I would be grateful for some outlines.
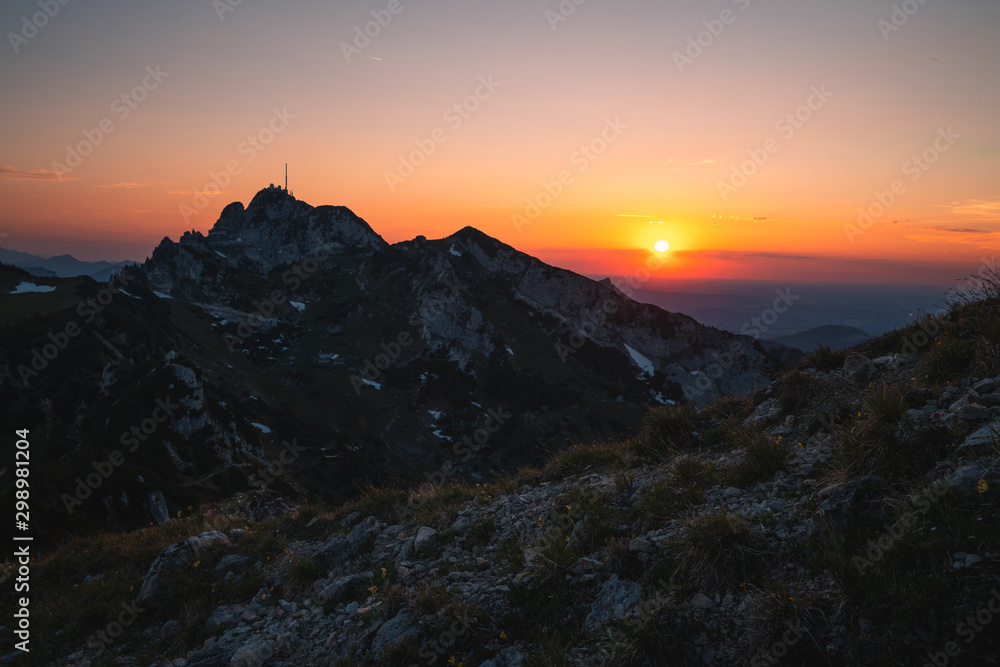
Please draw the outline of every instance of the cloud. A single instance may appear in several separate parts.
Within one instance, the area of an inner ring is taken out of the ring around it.
[[[710,159],[706,159],[696,162],[689,163],[690,166],[696,166],[712,164],[716,161],[714,159],[708,158]]]
[[[948,208],[952,214],[981,218],[991,219],[1000,221],[1000,199],[969,199],[962,203],[955,202],[948,205],[938,205],[939,207]]]
[[[689,258],[713,259],[729,261],[739,261],[749,259],[779,259],[799,261],[810,261],[827,260],[831,258],[815,255],[800,255],[776,252],[760,251],[716,250],[705,249],[707,250],[690,250],[676,251],[675,254]]]
[[[947,232],[967,234],[988,234],[995,233],[988,230],[977,229],[973,228],[951,228],[943,226],[935,226],[931,227],[925,227],[924,229]]]
[[[650,215],[630,214],[617,214],[616,217],[631,217],[646,218],[650,218],[655,217]]]
[[[130,189],[142,187],[149,187],[155,185],[152,183],[123,182],[113,184],[97,185],[94,187],[105,188],[119,188]]]
[[[0,166],[0,179],[5,180],[57,181],[64,180],[79,180],[75,177],[70,177],[60,173],[60,172],[42,169],[19,169],[12,166]]]

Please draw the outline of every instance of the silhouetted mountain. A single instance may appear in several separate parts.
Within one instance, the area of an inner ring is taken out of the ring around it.
[[[107,281],[112,274],[135,262],[81,261],[67,254],[46,258],[18,251],[0,248],[0,262],[21,268],[33,275],[45,277],[65,277],[88,276],[98,281]]]
[[[855,346],[868,340],[869,336],[865,332],[853,327],[838,325],[826,325],[791,335],[778,337],[773,340],[789,347],[800,349],[806,353],[814,351],[820,344],[825,345],[834,350],[840,350]]]
[[[32,416],[45,427],[52,458],[47,500],[61,512],[81,470],[133,439],[128,434],[168,399],[179,406],[150,432],[121,467],[129,472],[111,476],[81,509],[99,520],[159,518],[200,498],[221,497],[235,489],[261,485],[267,460],[294,442],[296,455],[279,482],[340,500],[360,480],[443,478],[460,472],[488,477],[530,462],[572,442],[629,432],[650,406],[688,401],[703,405],[722,395],[745,396],[765,385],[778,363],[753,340],[700,325],[690,318],[631,300],[614,286],[547,265],[468,226],[443,240],[416,239],[391,246],[346,207],[310,206],[273,187],[259,192],[247,207],[230,203],[208,235],[188,231],[175,243],[165,238],[141,269],[126,269],[123,292],[83,278],[60,284],[52,294],[8,295],[10,307],[44,298],[52,306],[1,332],[4,392],[14,414]],[[45,359],[43,347],[74,321],[82,330],[53,360]]]

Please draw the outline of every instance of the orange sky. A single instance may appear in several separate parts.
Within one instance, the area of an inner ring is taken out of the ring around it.
[[[8,43],[0,68],[5,97],[0,165],[0,230],[7,248],[46,254],[70,253],[84,259],[143,259],[163,236],[178,237],[185,229],[209,230],[224,205],[281,180],[288,161],[294,195],[312,204],[344,204],[389,241],[444,236],[468,224],[552,263],[590,274],[631,274],[658,238],[672,244],[671,258],[656,277],[778,278],[939,283],[978,270],[982,257],[994,254],[1000,223],[1000,129],[997,125],[1000,6],[980,0],[925,5],[891,33],[892,2],[678,2],[667,8],[648,2],[585,3],[563,21],[552,18],[560,3],[517,1],[488,7],[450,0],[402,5],[363,49],[344,49],[389,2],[343,7],[303,0],[272,7],[246,2],[219,17],[214,9],[70,3],[27,41]],[[16,32],[37,6],[19,0],[0,9],[0,24]],[[218,193],[199,202],[196,193],[228,169]],[[879,214],[869,229],[855,228],[859,207]],[[54,173],[74,164],[67,147],[89,153],[59,180]],[[691,38],[707,44],[695,58],[689,58]]]

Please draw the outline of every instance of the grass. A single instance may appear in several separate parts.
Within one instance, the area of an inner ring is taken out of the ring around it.
[[[793,370],[784,376],[781,381],[780,387],[776,393],[783,412],[787,414],[798,412],[808,407],[816,392],[816,380],[800,370]]]
[[[643,437],[649,445],[660,451],[684,451],[693,446],[695,442],[694,430],[695,410],[693,406],[689,404],[684,405],[657,407],[649,411],[644,419],[642,431]]]
[[[724,476],[727,482],[734,486],[746,487],[773,475],[784,467],[785,462],[791,453],[788,444],[780,437],[773,439],[767,436],[756,426],[745,426],[736,433],[736,439],[743,451],[743,457],[737,464],[726,470]]]
[[[748,523],[738,516],[721,511],[701,515],[685,523],[686,530],[673,549],[675,568],[684,574],[689,586],[698,591],[720,591],[735,587],[740,583],[756,581],[762,570],[762,551],[758,540],[752,533]]]
[[[824,373],[842,368],[847,356],[845,352],[833,351],[830,346],[823,344],[819,344],[814,351],[807,355],[800,364],[800,368],[813,368]]]

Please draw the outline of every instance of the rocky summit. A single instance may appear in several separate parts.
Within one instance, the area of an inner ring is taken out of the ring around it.
[[[197,505],[251,489],[267,489],[339,503],[367,484],[412,484],[461,476],[485,482],[573,443],[633,432],[650,406],[688,402],[702,406],[721,396],[749,396],[782,366],[753,339],[702,326],[689,317],[635,302],[614,286],[547,265],[470,227],[441,240],[416,239],[391,246],[346,207],[310,205],[273,186],[258,192],[249,205],[229,204],[207,235],[190,230],[176,242],[164,239],[140,268],[125,270],[106,285],[83,279],[51,280],[54,291],[43,303],[49,309],[1,331],[0,388],[15,413],[43,425],[54,463],[39,484],[47,525],[55,532],[88,530],[112,522],[131,527],[164,520]],[[51,359],[41,353],[48,339],[67,343]],[[5,267],[4,285],[19,284],[18,269]]]

